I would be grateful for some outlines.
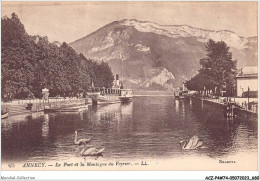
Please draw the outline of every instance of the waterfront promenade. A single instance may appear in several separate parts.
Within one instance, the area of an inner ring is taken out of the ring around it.
[[[235,98],[233,97],[229,98],[229,103],[230,103],[235,106],[228,108],[227,99],[226,97],[212,98],[193,97],[189,97],[192,98],[197,99],[201,101],[203,102],[201,103],[213,104],[217,106],[221,106],[223,109],[223,114],[227,114],[225,112],[229,109],[237,108],[238,111],[237,114],[238,117],[243,117],[252,120],[258,120],[258,98],[249,98],[249,105],[248,102],[248,98],[238,98],[240,97]],[[225,108],[227,109],[224,109]],[[233,110],[232,111],[233,113]]]
[[[257,109],[253,108],[252,109],[248,109],[248,98],[233,98],[233,97],[229,100],[232,102],[233,102],[242,109],[243,109],[247,111],[257,113]],[[225,101],[223,100],[227,97],[221,97],[217,99],[210,98],[208,99],[203,99],[203,100],[215,103],[224,105]],[[258,98],[251,98],[250,97],[249,102],[253,102],[257,104],[258,102]]]

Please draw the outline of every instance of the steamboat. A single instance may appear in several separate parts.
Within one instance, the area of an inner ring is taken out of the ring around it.
[[[116,79],[113,87],[111,88],[104,88],[94,87],[92,81],[92,86],[91,90],[88,91],[87,94],[92,100],[92,104],[97,105],[103,104],[107,104],[120,103],[120,102],[124,103],[129,102],[132,100],[133,96],[132,90],[130,89],[124,89],[121,83],[121,85],[120,86],[119,77],[117,73],[116,75]]]

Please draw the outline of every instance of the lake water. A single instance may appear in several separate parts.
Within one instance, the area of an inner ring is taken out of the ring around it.
[[[22,162],[27,161],[57,161],[77,159],[80,147],[73,145],[74,135],[74,131],[78,131],[78,138],[92,138],[91,145],[100,148],[105,147],[104,157],[97,158],[102,160],[125,159],[151,159],[156,158],[165,159],[184,158],[188,156],[196,157],[202,155],[210,158],[223,159],[235,154],[244,154],[257,152],[257,122],[243,119],[235,120],[228,120],[224,119],[220,109],[216,108],[215,106],[203,104],[199,101],[177,100],[170,96],[144,96],[134,97],[132,102],[125,104],[119,104],[103,105],[95,107],[89,106],[89,109],[79,113],[65,114],[45,114],[41,113],[37,116],[28,116],[25,118],[9,118],[1,122],[2,130],[2,161],[6,163],[18,161]],[[182,140],[188,139],[194,135],[198,135],[203,142],[204,149],[192,151],[183,151],[178,143]]]

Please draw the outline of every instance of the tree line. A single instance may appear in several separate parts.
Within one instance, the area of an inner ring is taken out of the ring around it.
[[[10,18],[6,16],[1,18],[1,34],[2,38],[1,43],[2,47],[1,52],[1,96],[2,100],[30,98],[42,98],[42,88],[48,88],[50,92],[50,96],[76,96],[87,91],[91,86],[92,81],[96,87],[112,87],[114,77],[110,68],[107,63],[103,62],[99,63],[90,59],[86,58],[83,54],[79,54],[65,42],[59,47],[55,44],[49,42],[47,37],[33,36],[28,35],[18,16],[13,12]]]
[[[200,63],[201,67],[196,75],[186,82],[186,85],[189,90],[202,91],[210,92],[216,95],[220,95],[222,91],[227,95],[232,95],[235,91],[235,80],[237,61],[232,60],[232,53],[228,50],[230,49],[225,42],[221,41],[217,42],[211,39],[206,43],[206,51],[207,53],[205,58],[200,59]]]

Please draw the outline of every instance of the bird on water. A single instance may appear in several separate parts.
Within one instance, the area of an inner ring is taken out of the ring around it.
[[[195,136],[194,136],[188,140],[183,140],[179,142],[181,146],[182,149],[185,150],[191,150],[201,148],[203,144],[203,140],[202,142],[196,134]]]
[[[77,132],[76,130],[75,133],[74,144],[77,145],[81,146],[82,145],[88,145],[86,144],[90,143],[91,138],[85,139],[79,139],[77,142],[77,135],[78,137]]]
[[[81,156],[98,156],[96,157],[102,156],[103,158],[103,153],[105,149],[106,148],[98,149],[96,148],[91,145],[87,145],[81,150],[80,155]]]

